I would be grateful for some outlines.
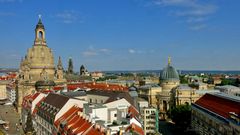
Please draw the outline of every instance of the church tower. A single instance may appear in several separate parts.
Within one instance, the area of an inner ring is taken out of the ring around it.
[[[55,67],[54,60],[54,56],[52,51],[47,45],[45,34],[45,30],[44,26],[42,22],[41,16],[39,16],[39,19],[37,24],[35,28],[35,37],[33,46],[27,50],[27,53],[25,57],[21,62],[20,65],[18,81],[17,90],[17,104],[19,108],[21,108],[22,98],[27,95],[36,91],[35,87],[36,83],[40,88],[42,83],[44,85],[49,84],[49,82],[53,82],[50,84],[63,84],[67,81],[63,78],[63,69],[61,63],[61,59],[57,67],[56,69]],[[20,111],[22,110],[17,109]]]
[[[34,45],[46,45],[45,33],[45,29],[41,19],[41,15],[39,15],[39,20],[37,26],[36,24],[35,33],[35,40],[34,43],[35,41]]]

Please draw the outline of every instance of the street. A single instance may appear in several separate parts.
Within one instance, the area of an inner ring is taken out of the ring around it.
[[[21,135],[23,134],[22,127],[18,126],[20,125],[19,122],[19,118],[20,118],[18,113],[16,112],[14,107],[10,105],[0,105],[0,119],[5,121],[9,121],[9,129],[6,131],[3,127],[3,126],[0,127],[0,131],[1,129],[5,134],[12,135]],[[17,130],[17,126],[19,127]],[[1,131],[0,134],[1,135]]]

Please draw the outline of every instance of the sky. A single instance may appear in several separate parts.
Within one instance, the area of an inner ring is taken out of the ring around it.
[[[38,15],[41,14],[43,23],[45,27],[47,44],[53,51],[56,62],[59,55],[61,56],[65,69],[67,66],[67,60],[72,57],[75,71],[79,71],[80,66],[83,64],[90,71],[123,70],[159,70],[165,67],[169,56],[172,58],[172,64],[176,69],[183,70],[240,70],[240,24],[240,1],[238,0],[0,0],[0,44],[1,48],[0,57],[0,67],[5,68],[18,68],[21,58],[25,56],[28,48],[32,47],[34,40],[34,30],[38,20]]]

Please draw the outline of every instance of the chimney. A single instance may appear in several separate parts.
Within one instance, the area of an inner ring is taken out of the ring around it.
[[[119,133],[119,135],[123,135],[124,131],[124,127],[120,127],[119,130],[120,128]]]
[[[111,129],[109,127],[106,132],[106,135],[111,135]]]

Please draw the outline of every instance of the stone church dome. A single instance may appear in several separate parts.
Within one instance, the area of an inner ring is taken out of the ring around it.
[[[44,45],[45,46],[41,45],[34,45],[31,49],[30,47],[27,53],[27,60],[29,61],[31,69],[32,68],[37,68],[41,69],[43,68],[54,69],[54,59],[53,54],[51,50],[51,49]]]
[[[22,61],[20,65],[21,77],[22,80],[27,81],[35,82],[39,80],[42,80],[41,75],[41,74],[43,71],[43,69],[46,73],[46,75],[49,80],[60,79],[62,75],[56,75],[56,71],[54,61],[54,56],[52,50],[47,46],[45,34],[45,29],[41,19],[41,17],[39,17],[39,19],[35,29],[35,38],[34,43],[32,47],[28,49],[27,53],[25,57]],[[58,74],[61,74],[59,71]],[[59,69],[57,70],[61,70],[63,69]],[[58,76],[57,78],[55,77]]]

